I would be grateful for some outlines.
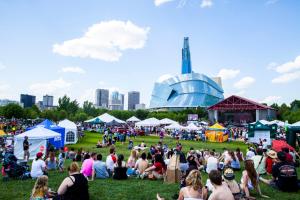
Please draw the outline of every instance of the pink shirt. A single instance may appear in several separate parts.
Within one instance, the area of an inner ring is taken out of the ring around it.
[[[91,157],[90,159],[86,159],[83,163],[81,168],[81,172],[84,176],[88,177],[92,176],[93,165],[94,161]]]

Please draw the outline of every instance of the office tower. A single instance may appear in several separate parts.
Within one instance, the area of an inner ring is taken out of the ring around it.
[[[35,105],[36,97],[32,95],[25,94],[21,94],[20,99],[21,105],[22,103],[24,108],[33,107],[31,106]]]
[[[108,108],[109,104],[109,90],[105,89],[97,89],[96,92],[96,96],[95,94],[96,99],[95,103],[96,107]]]
[[[124,94],[121,94],[117,91],[113,91],[111,94],[109,108],[111,110],[124,110]]]
[[[190,56],[189,42],[189,38],[187,37],[185,37],[184,40],[184,45],[182,49],[182,74],[187,74],[192,73],[191,59]]]
[[[44,95],[43,98],[43,107],[47,108],[52,107],[53,107],[53,101],[54,97],[49,95]]]
[[[128,110],[135,110],[136,108],[136,104],[139,104],[140,102],[140,92],[136,91],[132,91],[128,92]]]

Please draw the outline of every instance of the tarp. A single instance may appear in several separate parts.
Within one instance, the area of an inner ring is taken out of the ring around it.
[[[140,122],[141,120],[134,116],[130,117],[130,118],[125,121],[127,122]]]
[[[176,122],[176,123],[171,124],[171,125],[163,127],[166,129],[173,130],[180,130],[186,128],[180,125],[180,124]]]
[[[161,124],[165,125],[174,124],[172,123],[177,123],[177,122],[168,118],[163,118],[165,119],[161,119],[160,122]]]
[[[51,139],[49,140],[50,144],[51,144],[57,149],[64,147],[65,129],[65,128],[58,126],[50,120],[47,119],[45,120],[36,126],[28,128],[27,130],[30,130],[37,127],[42,127],[51,130],[60,134],[62,139],[61,140],[57,140]]]
[[[144,126],[145,128],[146,126],[151,127],[160,126],[160,121],[158,119],[154,118],[149,118],[147,119],[146,119],[135,124],[136,126],[140,127]]]
[[[59,122],[58,126],[65,128],[65,134],[64,143],[67,144],[73,144],[77,143],[78,139],[77,129],[77,125],[73,122],[67,119],[64,120]]]
[[[196,131],[202,129],[198,127],[193,123],[190,123],[189,125],[185,127],[186,130],[191,131]]]
[[[277,152],[282,151],[282,148],[290,148],[288,149],[293,150],[295,149],[284,141],[282,140],[273,140],[272,143],[272,149]]]
[[[45,154],[47,146],[47,140],[53,139],[55,141],[60,141],[61,139],[61,134],[58,133],[42,127],[40,126],[27,131],[14,137],[14,155],[19,159],[23,159],[24,152],[23,149],[23,145],[24,137],[27,136],[30,145],[29,150],[30,155],[30,159],[34,159],[37,153],[41,151]]]

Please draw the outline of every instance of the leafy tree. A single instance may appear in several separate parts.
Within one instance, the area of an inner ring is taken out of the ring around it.
[[[76,115],[74,114],[78,111],[79,107],[79,103],[75,100],[71,101],[70,98],[65,95],[61,98],[59,98],[58,102],[58,106],[57,110],[60,111],[60,110],[64,110],[70,115]]]
[[[88,115],[84,112],[77,112],[74,117],[73,119],[74,121],[78,121],[82,122],[88,119]]]
[[[141,120],[142,120],[146,119],[149,114],[149,111],[145,110],[142,110],[138,109],[140,110],[135,111],[135,116]]]
[[[83,111],[89,116],[96,117],[98,115],[98,111],[94,106],[92,102],[86,101],[83,103]]]
[[[28,119],[35,119],[39,116],[35,109],[31,108],[25,108],[23,111],[23,118]]]
[[[23,117],[23,109],[20,105],[12,103],[10,104],[9,104],[3,107],[3,114],[5,118],[10,119],[14,117],[14,118],[18,118],[18,119]]]

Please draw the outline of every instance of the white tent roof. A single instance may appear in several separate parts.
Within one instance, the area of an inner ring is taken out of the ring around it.
[[[194,124],[195,123],[190,123],[189,125],[184,128],[187,130],[194,131],[199,130],[201,129]]]
[[[180,124],[176,122],[177,123],[172,123],[171,125],[167,126],[165,126],[165,129],[173,129],[178,130],[186,128],[180,125]]]
[[[292,124],[291,126],[300,126],[300,121],[297,122]]]
[[[77,127],[75,123],[67,119],[60,121],[58,125],[58,126],[69,129],[73,129],[77,130]]]
[[[61,134],[58,133],[53,131],[39,126],[35,128],[25,132],[14,137],[17,139],[24,139],[25,135],[26,136],[30,139],[46,139],[58,137],[61,137]]]
[[[149,118],[147,119],[146,119],[135,124],[137,126],[158,126],[160,125],[160,121],[158,119],[154,118]]]
[[[125,121],[127,122],[140,122],[141,120],[134,116],[130,117],[130,118]]]
[[[200,121],[200,124],[207,125],[208,125],[208,122],[202,121]]]
[[[115,117],[107,113],[105,113],[97,117],[103,122],[106,123],[111,123],[115,121],[115,122],[120,123],[126,123],[126,122]]]
[[[166,118],[165,118],[161,120],[160,119],[160,124],[169,124],[178,123],[176,121]]]

